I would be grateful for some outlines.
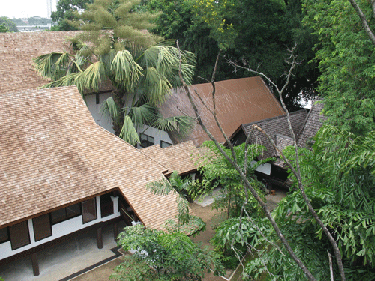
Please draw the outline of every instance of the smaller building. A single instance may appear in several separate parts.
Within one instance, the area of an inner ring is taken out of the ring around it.
[[[251,144],[257,144],[265,146],[265,150],[259,159],[264,159],[275,156],[276,160],[272,163],[270,163],[268,172],[261,171],[260,177],[265,180],[270,185],[276,185],[280,187],[289,188],[285,181],[288,175],[284,167],[284,163],[279,152],[294,143],[285,114],[279,116],[258,121],[247,124],[241,124],[230,138],[233,145],[238,145],[244,142],[250,136],[249,140]],[[321,114],[324,104],[319,101],[314,103],[309,112],[304,109],[290,113],[290,122],[299,147],[309,147],[313,142],[313,138],[322,125],[325,118]],[[256,125],[263,129],[272,139],[278,149],[278,151],[264,134],[253,128],[253,125]]]

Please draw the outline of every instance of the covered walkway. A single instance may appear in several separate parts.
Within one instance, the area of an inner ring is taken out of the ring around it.
[[[121,255],[118,251],[117,244],[114,239],[114,229],[113,224],[103,227],[102,231],[103,237],[103,248],[98,250],[96,231],[90,231],[79,235],[75,237],[51,247],[45,249],[37,253],[40,275],[34,277],[30,255],[7,263],[0,263],[0,276],[6,281],[28,281],[32,280],[45,281],[58,281],[69,280],[79,275],[89,271],[96,267],[108,262]],[[125,224],[121,221],[119,229],[121,231]]]

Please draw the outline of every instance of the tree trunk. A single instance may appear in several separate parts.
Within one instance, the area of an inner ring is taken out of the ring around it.
[[[124,116],[122,112],[122,109],[125,105],[124,98],[123,100],[124,94],[118,90],[114,90],[116,91],[113,91],[113,99],[119,109],[120,109],[120,113],[118,117],[117,118],[112,120],[113,130],[115,131],[115,135],[118,136],[120,135],[121,131],[124,121]]]

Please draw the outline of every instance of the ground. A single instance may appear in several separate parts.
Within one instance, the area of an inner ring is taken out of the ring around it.
[[[212,210],[211,206],[202,207],[195,203],[191,203],[190,206],[193,213],[198,216],[202,218],[206,223],[206,230],[195,237],[191,239],[195,242],[202,241],[202,246],[206,246],[213,247],[208,243],[214,234],[214,230],[212,228],[212,221],[216,222],[219,218],[217,216],[220,212],[216,210]],[[121,263],[121,257],[110,261],[110,262],[92,270],[88,272],[73,279],[75,281],[109,280],[108,276],[112,274],[115,267]],[[220,277],[215,276],[212,274],[206,274],[204,281],[221,281],[226,280]]]
[[[212,210],[211,206],[203,203],[199,205],[195,203],[191,203],[190,205],[192,213],[197,216],[201,217],[206,224],[206,228],[205,231],[200,233],[196,236],[191,239],[195,242],[202,242],[202,246],[207,246],[213,249],[211,244],[209,242],[214,235],[214,231],[213,226],[216,225],[225,218],[225,212],[223,213],[217,210]],[[121,263],[121,257],[111,261],[108,263],[103,265],[73,279],[75,281],[87,281],[100,280],[102,281],[109,280],[108,276],[112,274],[115,267]],[[232,275],[231,281],[240,280],[237,276],[241,274],[238,272],[232,276],[233,272],[234,271],[226,271],[225,279],[221,277],[215,276],[211,273],[206,274],[204,281],[219,281],[228,280]],[[286,192],[277,190],[275,195],[267,195],[267,204],[272,211],[276,207],[278,202],[285,196]],[[211,201],[207,203],[212,203]]]

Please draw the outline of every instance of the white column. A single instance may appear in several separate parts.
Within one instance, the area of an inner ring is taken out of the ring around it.
[[[101,219],[100,204],[100,196],[98,196],[96,197],[97,211],[97,219],[99,220]]]
[[[33,226],[32,219],[29,219],[28,222],[28,227],[30,239],[31,244],[35,243],[35,239]]]
[[[119,213],[118,204],[118,199],[117,195],[115,198],[115,196],[111,196],[111,197],[113,204],[113,214],[117,214]]]

